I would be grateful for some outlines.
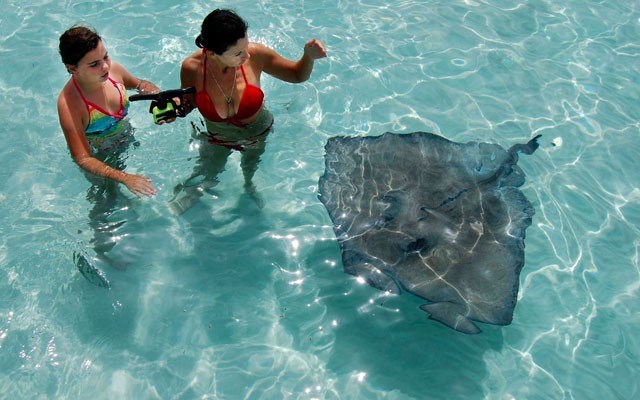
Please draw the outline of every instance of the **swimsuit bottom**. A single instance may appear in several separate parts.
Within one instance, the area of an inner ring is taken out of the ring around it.
[[[256,120],[243,127],[240,127],[222,122],[213,122],[205,119],[205,123],[207,128],[207,132],[202,132],[204,138],[208,143],[234,150],[242,151],[260,142],[264,141],[266,135],[271,129],[274,122],[273,116],[264,106]]]

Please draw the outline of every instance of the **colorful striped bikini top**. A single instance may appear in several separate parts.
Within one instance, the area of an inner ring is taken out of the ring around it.
[[[123,85],[109,77],[108,79],[118,91],[120,98],[120,110],[115,114],[110,113],[94,103],[87,101],[74,78],[72,78],[73,84],[80,95],[87,108],[90,118],[88,126],[84,129],[88,140],[97,139],[100,143],[106,138],[118,134],[125,125],[121,123],[128,113],[129,103],[128,95]]]

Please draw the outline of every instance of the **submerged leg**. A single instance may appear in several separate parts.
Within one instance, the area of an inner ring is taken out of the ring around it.
[[[73,260],[77,268],[82,275],[91,283],[97,286],[102,287],[109,288],[109,282],[104,272],[97,267],[90,263],[85,255],[78,252],[74,250],[73,256]]]
[[[169,208],[174,214],[179,215],[183,213],[195,204],[205,192],[209,193],[210,190],[218,184],[218,175],[224,171],[227,159],[232,150],[221,146],[207,144],[200,147],[200,155],[192,174],[188,179],[174,188],[174,195],[169,204]]]
[[[87,200],[94,205],[89,213],[89,225],[92,229],[94,235],[91,241],[98,259],[115,268],[122,269],[126,267],[125,263],[115,261],[107,255],[118,243],[121,236],[117,231],[128,221],[124,219],[117,221],[113,221],[113,216],[117,211],[128,207],[128,199],[124,196],[120,196],[118,185],[111,181],[105,181],[101,183],[92,185],[87,194]],[[123,201],[126,203],[118,204]]]
[[[255,202],[259,208],[264,208],[264,201],[257,191],[255,186],[252,180],[258,168],[261,156],[265,150],[265,141],[261,138],[260,140],[245,148],[242,153],[241,164],[244,180],[244,190]]]
[[[241,164],[244,180],[244,187],[247,192],[252,192],[256,190],[252,180],[258,168],[261,156],[265,150],[265,140],[260,140],[253,144],[244,148],[241,159]]]

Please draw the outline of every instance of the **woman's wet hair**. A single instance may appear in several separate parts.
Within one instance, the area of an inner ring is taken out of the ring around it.
[[[227,49],[235,44],[240,39],[245,37],[248,27],[247,23],[238,15],[233,11],[226,9],[216,9],[209,14],[203,21],[200,35],[196,38],[195,42],[198,47],[208,49],[219,55],[223,54]]]
[[[67,30],[60,36],[59,43],[59,52],[64,64],[76,66],[83,57],[89,52],[96,48],[101,40],[101,38],[95,30],[84,26],[76,25]]]

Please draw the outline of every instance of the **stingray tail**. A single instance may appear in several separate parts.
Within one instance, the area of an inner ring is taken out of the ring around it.
[[[537,141],[542,135],[539,134],[533,138],[525,144],[517,144],[512,146],[508,151],[513,156],[517,155],[518,152],[528,155],[532,154],[539,146],[539,144]]]

